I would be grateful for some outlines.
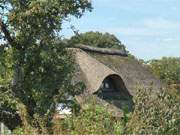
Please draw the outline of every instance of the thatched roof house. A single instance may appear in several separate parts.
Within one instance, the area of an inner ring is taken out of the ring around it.
[[[132,98],[136,92],[137,87],[141,87],[146,88],[153,87],[157,91],[161,86],[160,81],[154,77],[151,73],[136,60],[131,58],[127,56],[125,52],[121,50],[114,50],[106,49],[94,48],[87,46],[80,46],[71,49],[75,57],[75,60],[78,67],[73,80],[76,82],[82,81],[86,86],[86,90],[80,95],[76,97],[80,104],[84,107],[87,102],[89,102],[89,97],[96,97],[95,99],[97,103],[106,106],[110,111],[116,115],[122,114],[122,108],[127,107],[131,110],[133,105]]]

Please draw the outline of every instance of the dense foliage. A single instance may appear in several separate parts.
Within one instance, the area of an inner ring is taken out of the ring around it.
[[[110,48],[121,49],[125,49],[125,47],[121,42],[115,35],[107,33],[94,32],[90,31],[92,32],[89,32],[78,34],[70,38],[70,40],[68,42],[70,45],[81,44],[89,45],[94,47],[105,48]]]
[[[135,105],[135,109],[132,115],[125,128],[125,134],[133,134],[142,135],[140,134],[147,135],[151,134],[158,135],[177,135],[179,132],[179,117],[180,105],[178,97],[176,97],[168,92],[169,90],[170,89],[160,91],[155,95],[153,95],[151,89],[138,89],[137,95],[134,98]]]
[[[169,84],[180,84],[180,58],[166,57],[163,58],[159,60],[152,60],[147,62],[146,64],[147,66],[153,74],[162,80]]]
[[[134,98],[135,107],[133,112],[130,113],[124,110],[124,114],[123,118],[118,118],[120,119],[115,118],[104,108],[95,104],[95,102],[90,102],[88,108],[77,115],[73,115],[67,118],[63,121],[56,121],[54,129],[55,133],[58,134],[62,133],[64,135],[70,134],[77,135],[91,134],[96,135],[150,135],[148,134],[157,135],[177,135],[179,132],[180,123],[179,122],[179,115],[180,107],[179,98],[177,94],[176,95],[169,93],[170,89],[164,89],[156,93],[151,92],[154,90],[150,89],[138,88],[136,96]]]
[[[61,29],[61,25],[64,19],[67,19],[70,15],[78,18],[81,17],[86,10],[91,10],[91,3],[87,0],[22,0],[0,0],[0,74],[0,121],[4,122],[11,130],[19,126],[24,127],[26,129],[37,128],[39,133],[43,131],[40,122],[42,119],[44,127],[50,126],[49,122],[51,121],[57,103],[65,101],[68,94],[74,95],[76,90],[70,83],[71,74],[73,70],[73,59],[71,58],[71,54],[66,51],[63,43],[57,43],[58,38],[58,34]],[[31,130],[34,132],[37,130]]]
[[[108,114],[106,108],[104,108],[93,103],[91,104],[89,104],[89,105],[86,110],[85,110],[81,113],[78,115],[72,115],[71,117],[67,117],[64,121],[58,122],[56,122],[56,127],[55,125],[54,129],[57,135],[58,134],[62,133],[64,135],[72,134],[73,135],[85,135],[83,134],[92,135],[90,134],[97,135],[111,135],[109,134],[116,135],[120,135],[123,133],[124,125],[124,120],[118,121],[109,113]]]
[[[163,59],[156,60],[154,59],[146,62],[143,60],[139,61],[141,63],[151,71],[154,75],[160,79],[165,83],[168,84],[166,90],[162,90],[158,92],[156,97],[152,96],[151,95],[151,91],[147,90],[143,90],[139,91],[135,98],[135,109],[130,121],[129,122],[127,128],[128,133],[133,134],[163,134],[168,135],[170,134],[175,135],[179,133],[180,124],[179,121],[179,116],[180,106],[179,102],[180,96],[180,63],[180,58],[166,57],[161,58]]]

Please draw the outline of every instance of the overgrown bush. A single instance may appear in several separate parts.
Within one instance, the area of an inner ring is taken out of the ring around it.
[[[59,128],[59,131],[55,131],[57,132],[54,134],[71,135],[121,135],[123,132],[124,126],[122,121],[118,121],[114,119],[111,114],[107,113],[107,110],[99,106],[92,104],[88,106],[89,107],[77,116],[72,115],[74,116],[69,117],[62,122],[60,123],[59,127],[57,126],[54,127]],[[64,133],[59,133],[59,132],[63,132]]]
[[[107,113],[108,111],[104,108],[95,104],[91,102],[87,109],[82,112],[77,116],[73,115],[69,117],[63,121],[59,122],[59,126],[56,125],[54,129],[60,128],[60,133],[56,131],[55,135],[62,133],[62,135],[132,135],[150,135],[148,134],[157,135],[176,135],[179,133],[180,125],[179,113],[180,111],[179,94],[177,90],[169,89],[162,89],[156,93],[151,89],[145,89],[139,88],[135,97],[134,96],[134,101],[135,105],[133,113],[129,113],[124,110],[124,117],[120,119],[114,118],[111,114]],[[176,91],[172,92],[169,91]]]
[[[156,76],[160,79],[164,81],[168,84],[180,84],[180,58],[172,57],[163,57],[163,58],[158,60],[154,60],[154,59],[147,62],[145,64],[155,76]]]
[[[162,90],[160,91],[156,94],[152,94],[152,90],[148,89],[139,89],[135,98],[134,99],[135,105],[135,109],[130,120],[127,125],[125,130],[125,134],[146,135],[152,134],[155,135],[177,135],[180,131],[179,132],[180,126],[180,121],[179,117],[180,107],[180,103],[175,99],[177,98],[173,96],[166,90]]]
[[[163,89],[156,93],[153,92],[152,89],[143,89],[139,88],[135,97],[134,96],[135,110],[131,113],[124,111],[124,117],[120,119],[115,118],[104,108],[94,103],[90,103],[87,108],[80,113],[75,115],[68,116],[65,120],[57,120],[53,124],[52,134],[57,135],[127,135],[150,135],[148,134],[157,135],[177,135],[180,131],[179,132],[180,126],[180,121],[179,116],[180,108],[178,91],[174,90],[177,92],[175,95],[171,93],[172,89],[168,90]],[[18,128],[20,129],[14,131],[14,134],[18,135],[20,134],[24,135],[25,132],[23,128]],[[32,134],[36,131],[31,128],[27,132]],[[46,133],[46,130],[41,132]]]

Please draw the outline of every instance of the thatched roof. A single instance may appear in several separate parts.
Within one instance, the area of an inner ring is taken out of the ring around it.
[[[92,94],[93,93],[97,91],[100,86],[102,82],[106,77],[115,74],[113,75],[117,75],[122,79],[131,95],[134,95],[137,87],[149,88],[152,87],[156,90],[158,90],[162,85],[160,81],[155,77],[144,67],[136,60],[126,56],[112,55],[111,55],[96,53],[91,52],[91,53],[86,52],[80,49],[76,48],[72,49],[75,56],[76,63],[79,65],[80,75],[75,77],[77,77],[85,83],[88,92]]]
[[[85,83],[86,87],[87,90],[89,94],[92,94],[97,91],[105,78],[110,75],[117,74],[117,73],[112,70],[108,67],[103,64],[86,53],[80,49],[73,49],[73,50],[75,53],[75,58],[76,62],[79,66],[83,76],[86,79],[80,81],[83,81]]]
[[[74,46],[74,48],[78,48],[82,50],[94,53],[104,54],[111,55],[127,56],[128,56],[127,51],[125,49],[119,50],[120,49],[115,49],[101,48],[94,47],[86,45],[78,44]]]
[[[132,58],[128,57],[116,56],[109,55],[91,54],[93,58],[97,59],[100,62],[107,66],[119,75],[123,80],[123,83],[124,81],[126,87],[131,94],[132,95],[134,95],[136,92],[137,87],[144,88],[150,88],[152,87],[155,91],[160,89],[162,86],[162,85],[161,81],[154,76],[150,71],[136,60]]]
[[[86,89],[82,94],[77,96],[77,98],[80,104],[83,104],[87,98],[88,97],[98,91],[102,83],[105,78],[110,77],[114,80],[116,84],[120,89],[121,93],[119,93],[125,97],[128,97],[129,103],[127,104],[131,104],[132,100],[132,97],[136,92],[137,87],[149,88],[151,87],[155,90],[157,90],[162,86],[160,81],[156,78],[144,67],[136,60],[127,56],[128,55],[118,55],[107,53],[108,54],[97,52],[102,49],[98,49],[98,51],[94,51],[94,53],[91,49],[90,51],[83,49],[84,50],[77,48],[73,48],[71,49],[75,57],[75,61],[78,66],[76,73],[74,77],[76,81],[84,82]],[[117,113],[117,107],[114,112]],[[99,101],[101,100],[97,98],[98,102]],[[108,50],[109,53],[112,50]],[[102,102],[102,104],[106,104],[104,103]],[[120,110],[120,114],[122,113]]]

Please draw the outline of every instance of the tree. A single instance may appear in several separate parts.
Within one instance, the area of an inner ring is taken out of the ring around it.
[[[74,94],[74,87],[69,83],[69,79],[73,70],[71,55],[66,51],[63,43],[57,43],[58,38],[58,34],[61,29],[62,22],[70,16],[74,16],[80,18],[86,10],[91,10],[91,3],[87,0],[14,0],[0,0],[0,53],[0,58],[1,60],[0,65],[0,121],[3,121],[11,130],[19,126],[27,126],[28,123],[32,127],[39,128],[39,133],[41,132],[40,123],[36,118],[41,118],[44,120],[45,126],[48,126],[53,114],[57,102],[64,101],[66,98],[67,93]]]
[[[162,80],[169,84],[180,84],[180,58],[164,57],[162,59],[158,60],[154,60],[148,61],[146,65],[147,65],[151,72]]]
[[[67,42],[71,45],[78,44],[82,44],[89,45],[94,47],[105,48],[110,48],[121,49],[125,49],[125,47],[118,38],[113,35],[114,34],[104,33],[105,34],[98,32],[94,32],[90,31],[92,32],[81,33],[83,34],[78,34],[70,38],[71,39]]]

